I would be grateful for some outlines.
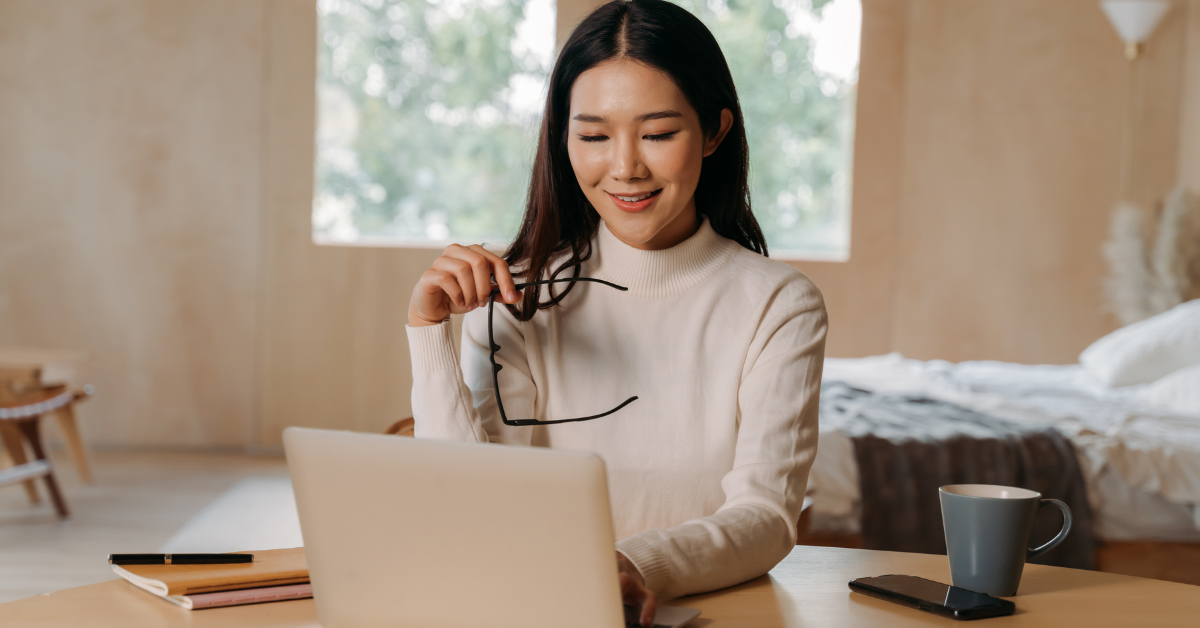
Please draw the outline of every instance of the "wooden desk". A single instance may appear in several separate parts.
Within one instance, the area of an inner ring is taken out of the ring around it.
[[[964,624],[850,592],[846,583],[854,577],[904,573],[949,583],[948,567],[944,556],[799,546],[767,576],[723,591],[676,600],[672,604],[702,609],[701,617],[688,626],[696,628],[761,628],[791,626],[898,626],[939,625],[960,627]],[[1014,616],[984,620],[986,628],[1003,628],[1009,626],[1196,626],[1200,621],[1200,587],[1128,576],[1027,564]],[[204,628],[231,627],[318,628],[313,601],[307,600],[196,611],[184,611],[118,580],[71,589],[0,605],[0,625],[29,627],[79,625],[130,628],[143,626]]]

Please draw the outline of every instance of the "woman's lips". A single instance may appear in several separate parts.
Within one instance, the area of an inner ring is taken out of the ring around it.
[[[658,189],[650,193],[649,196],[641,200],[631,202],[623,200],[616,195],[606,192],[615,206],[623,211],[630,213],[635,213],[643,211],[647,208],[656,200],[662,189]],[[627,195],[623,194],[620,196],[633,197],[637,197],[643,194],[637,194]]]

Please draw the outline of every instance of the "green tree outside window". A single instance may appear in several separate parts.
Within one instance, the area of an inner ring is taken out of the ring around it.
[[[319,0],[317,180],[313,214],[313,237],[321,243],[371,243],[393,245],[462,241],[499,243],[511,238],[520,220],[553,51],[554,0]],[[750,143],[752,201],[774,256],[796,254],[838,258],[848,255],[850,171],[860,15],[859,0],[678,0],[711,28],[725,52],[742,100]]]

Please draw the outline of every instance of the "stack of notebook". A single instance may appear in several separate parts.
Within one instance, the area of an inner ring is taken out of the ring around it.
[[[306,598],[313,597],[303,548],[293,548],[248,552],[254,555],[253,563],[237,564],[142,565],[113,565],[114,572],[134,585],[189,610]]]

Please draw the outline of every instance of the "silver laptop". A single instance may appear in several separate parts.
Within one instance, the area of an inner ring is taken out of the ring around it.
[[[426,628],[618,628],[628,625],[620,596],[604,464],[596,455],[535,448],[459,443],[292,427],[284,431],[284,443],[294,489],[319,621],[325,628],[415,627]],[[662,607],[654,624],[678,628],[700,613],[691,609]]]

